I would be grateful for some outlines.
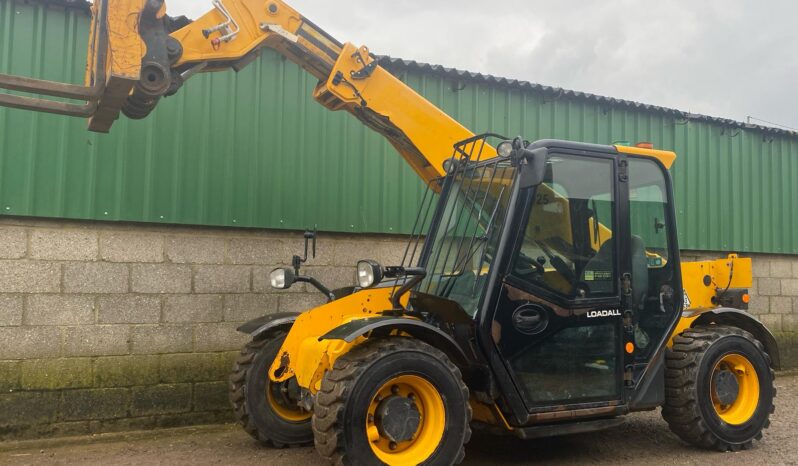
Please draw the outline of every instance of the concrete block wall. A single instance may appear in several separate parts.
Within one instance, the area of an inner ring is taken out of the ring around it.
[[[232,420],[225,382],[235,354],[248,338],[235,330],[241,323],[268,313],[308,309],[325,301],[320,293],[302,284],[282,293],[269,287],[269,272],[276,266],[290,264],[291,256],[303,251],[304,242],[302,232],[276,232],[207,228],[195,228],[2,218],[0,222],[0,439],[79,434]],[[368,257],[387,263],[399,263],[407,241],[402,237],[320,235],[317,258],[309,260],[304,270],[332,288],[353,285],[356,260]]]

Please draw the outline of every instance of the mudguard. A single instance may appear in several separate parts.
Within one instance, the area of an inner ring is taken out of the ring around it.
[[[734,326],[749,332],[764,345],[766,351],[770,357],[773,368],[779,370],[781,366],[777,341],[771,332],[760,322],[751,315],[743,311],[737,309],[721,307],[705,311],[700,314],[692,324],[692,326],[703,324],[721,324]]]
[[[394,331],[406,333],[443,351],[450,357],[455,364],[462,365],[468,365],[468,359],[464,351],[451,336],[437,327],[418,320],[398,317],[374,317],[354,320],[335,328],[319,338],[319,341],[330,340],[340,340],[350,343],[356,339],[369,333],[373,336],[386,336]]]
[[[252,320],[238,327],[237,331],[251,335],[254,341],[269,334],[273,330],[280,328],[290,329],[298,317],[302,313],[296,312],[284,312],[274,314],[266,315]]]

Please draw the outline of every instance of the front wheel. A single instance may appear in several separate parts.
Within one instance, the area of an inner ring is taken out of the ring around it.
[[[271,382],[268,372],[286,336],[286,332],[279,332],[266,338],[252,341],[245,346],[236,360],[229,381],[229,397],[234,409],[235,416],[246,432],[263,444],[278,447],[308,445],[314,440],[311,426],[311,413],[300,408],[297,403],[299,399],[299,388],[294,378],[279,384]]]
[[[438,349],[410,337],[392,337],[364,343],[336,361],[333,369],[326,374],[315,400],[313,427],[317,451],[323,456],[338,463],[350,465],[449,465],[459,463],[464,457],[464,445],[470,438],[471,411],[467,386],[463,382],[458,368]]]
[[[773,384],[774,373],[770,365],[770,359],[762,344],[749,333],[738,328],[719,325],[708,325],[688,329],[674,339],[673,348],[666,353],[666,402],[662,412],[672,431],[687,442],[704,448],[725,451],[734,451],[751,448],[754,440],[761,439],[763,430],[769,426],[769,415],[775,411],[773,402],[776,391]]]

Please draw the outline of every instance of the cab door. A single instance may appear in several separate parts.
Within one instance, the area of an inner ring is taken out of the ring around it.
[[[625,304],[621,294],[632,272],[623,233],[629,224],[618,221],[628,202],[622,188],[626,178],[619,176],[619,159],[617,154],[562,151],[549,153],[547,161],[547,173],[544,183],[521,194],[524,200],[507,272],[502,278],[490,328],[491,339],[531,419],[545,419],[545,413],[570,409],[612,407],[622,403],[625,370],[623,317]]]
[[[630,340],[632,352],[626,356],[632,369],[630,384],[638,384],[648,375],[664,377],[663,358],[659,355],[681,315],[682,307],[682,291],[671,182],[666,169],[652,158],[647,157],[629,156],[627,160],[628,170],[628,210],[630,237],[629,247],[632,264],[631,271],[632,281],[630,326],[633,330]],[[649,401],[650,405],[657,405],[665,396],[661,392],[658,397]],[[659,364],[652,371],[650,366],[652,361]]]

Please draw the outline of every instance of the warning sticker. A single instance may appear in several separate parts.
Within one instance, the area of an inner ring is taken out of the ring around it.
[[[612,280],[612,271],[602,270],[586,270],[584,273],[584,277],[585,281],[605,281]]]
[[[594,279],[597,281],[601,281],[612,280],[612,272],[610,271],[594,271]]]

